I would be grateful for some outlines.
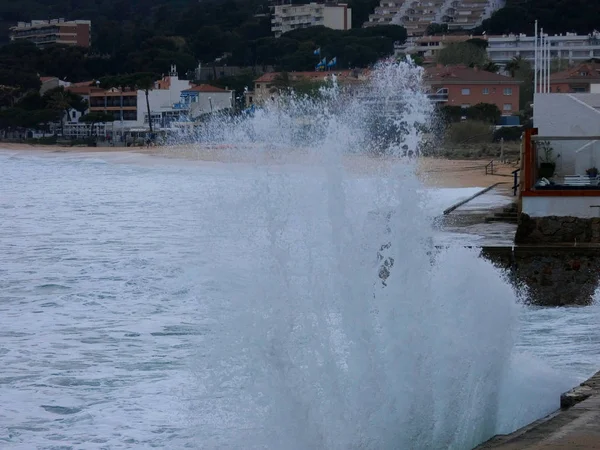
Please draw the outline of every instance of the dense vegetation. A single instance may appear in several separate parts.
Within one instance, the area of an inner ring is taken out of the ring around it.
[[[553,34],[569,32],[574,32],[582,34],[588,34],[600,26],[600,6],[597,1],[583,0],[507,0],[505,7],[496,12],[492,17],[484,22],[479,31],[485,31],[489,34],[522,33],[533,34],[534,23],[536,19],[546,32]]]
[[[42,52],[29,45],[6,45],[0,49],[0,67],[29,74],[53,75],[69,81],[80,81],[124,73],[147,72],[158,74],[166,72],[171,64],[176,64],[180,74],[185,74],[197,67],[198,63],[235,65],[255,67],[270,65],[282,70],[313,70],[317,60],[313,52],[318,46],[322,47],[322,57],[337,57],[337,68],[363,67],[392,52],[394,41],[404,41],[407,35],[402,27],[392,26],[364,29],[360,27],[377,2],[373,0],[349,0],[356,28],[348,31],[336,31],[320,27],[288,33],[279,39],[272,37],[268,0],[78,0],[5,0],[0,3],[0,38],[7,42],[8,26],[17,22],[40,18],[92,19],[92,49],[54,48]]]

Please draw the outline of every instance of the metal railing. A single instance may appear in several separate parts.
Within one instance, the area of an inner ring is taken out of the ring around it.
[[[491,160],[485,167],[485,174],[488,175],[494,175],[494,160]]]
[[[513,192],[513,196],[517,196],[517,192],[519,187],[520,187],[520,170],[522,169],[517,169],[512,172],[513,178],[513,187],[512,185]]]

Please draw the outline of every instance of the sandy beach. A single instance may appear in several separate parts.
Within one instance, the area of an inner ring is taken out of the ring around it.
[[[253,153],[228,146],[210,146],[184,145],[146,148],[142,147],[67,147],[5,143],[0,143],[0,150],[84,154],[121,153],[142,154],[166,158],[188,159],[198,161],[225,163],[306,163],[314,160],[315,155],[308,155],[306,151],[292,152],[281,152],[276,149],[270,152],[262,152],[259,161]],[[486,187],[496,183],[503,183],[498,191],[509,191],[513,181],[511,173],[516,167],[511,164],[494,163],[494,175],[486,175],[485,167],[490,161],[489,159],[475,160],[451,160],[439,158],[420,158],[417,163],[417,175],[428,186],[442,188]],[[362,156],[346,156],[345,166],[351,170],[370,172],[385,170],[387,160],[383,158],[375,158]]]

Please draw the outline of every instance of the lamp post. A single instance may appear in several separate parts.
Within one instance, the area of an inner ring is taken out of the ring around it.
[[[210,97],[208,97],[209,102],[211,111],[212,114],[213,111],[212,98]]]

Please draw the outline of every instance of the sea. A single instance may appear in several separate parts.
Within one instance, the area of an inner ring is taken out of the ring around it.
[[[256,448],[400,448],[412,438],[415,448],[468,448],[499,430],[508,432],[557,408],[560,393],[592,375],[599,368],[599,307],[567,308],[521,307],[499,272],[469,252],[458,249],[433,263],[419,255],[419,245],[402,246],[393,269],[406,272],[402,287],[388,285],[395,297],[381,300],[381,320],[373,326],[359,305],[378,305],[365,292],[381,294],[375,255],[371,263],[361,258],[366,236],[357,231],[375,205],[380,182],[372,177],[345,173],[338,192],[330,193],[331,174],[309,167],[209,163],[126,153],[61,153],[0,150],[0,449]],[[419,186],[402,191],[414,209],[434,216],[473,190],[449,189],[430,190]],[[451,422],[452,433],[437,428],[451,416],[490,416],[494,425],[481,435]],[[484,393],[480,385],[499,383],[507,387],[496,403],[487,396],[483,405],[464,400],[464,390]],[[418,241],[418,231],[429,226],[410,213],[399,220],[416,223],[404,230],[404,241]],[[441,297],[428,287],[430,277],[449,277]],[[383,413],[369,399],[382,399]],[[349,338],[346,326],[362,332]],[[412,310],[409,304],[429,305],[423,310]],[[420,354],[433,356],[420,367]],[[359,267],[350,280],[340,277]],[[349,348],[360,338],[365,340],[358,348]],[[434,232],[433,238],[444,240],[443,232]],[[358,397],[350,394],[368,386]],[[393,331],[405,327],[409,335]],[[457,345],[459,355],[447,347]]]

